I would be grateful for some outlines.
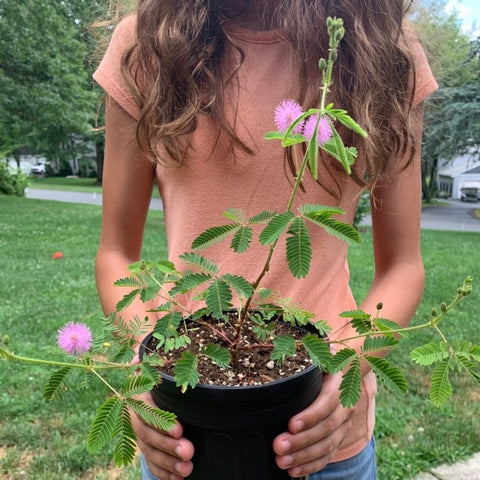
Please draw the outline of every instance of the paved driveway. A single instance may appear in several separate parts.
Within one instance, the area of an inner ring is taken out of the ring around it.
[[[480,209],[480,202],[463,202],[451,200],[445,201],[445,205],[433,206],[428,206],[424,208],[422,212],[421,225],[422,229],[480,232],[480,219],[474,218],[473,213],[474,209]],[[102,195],[98,194],[32,189],[28,189],[26,193],[27,198],[46,200],[51,200],[68,202],[73,203],[84,203],[101,205],[102,201]],[[151,209],[163,209],[161,200],[153,197],[150,206]],[[361,224],[365,225],[371,225],[371,219],[368,215]]]
[[[475,232],[480,232],[480,219],[474,217],[473,213],[475,209],[480,209],[480,202],[462,202],[454,200],[445,200],[443,205],[427,206],[422,209],[421,224],[421,228],[427,230],[441,230]],[[371,217],[367,215],[362,224],[365,225],[371,225]]]

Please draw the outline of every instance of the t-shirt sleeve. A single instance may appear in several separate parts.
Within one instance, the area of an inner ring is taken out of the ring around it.
[[[139,119],[139,111],[133,96],[128,90],[121,72],[122,57],[127,48],[133,44],[135,36],[135,26],[136,20],[134,15],[130,15],[124,19],[118,24],[113,33],[109,45],[101,62],[97,69],[93,75],[94,80],[103,88],[106,93],[128,113],[135,119]]]
[[[416,106],[423,102],[425,99],[438,89],[438,85],[429,66],[425,53],[421,43],[416,34],[412,32],[409,36],[409,45],[412,53],[416,71],[415,91],[413,97],[413,105]]]

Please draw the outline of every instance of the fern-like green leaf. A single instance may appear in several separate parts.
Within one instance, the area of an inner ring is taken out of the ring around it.
[[[179,257],[182,261],[188,265],[197,267],[199,269],[204,273],[212,275],[216,275],[219,271],[218,266],[199,254],[193,253],[185,253]]]
[[[420,346],[411,351],[410,357],[412,361],[420,365],[430,365],[434,363],[442,361],[450,356],[449,348],[447,343],[443,342],[438,343],[430,342],[430,343]]]
[[[329,115],[335,120],[337,120],[348,128],[352,130],[364,138],[368,136],[367,132],[352,118],[348,114],[346,110],[340,109],[335,109],[327,109],[326,112]]]
[[[223,279],[216,279],[211,283],[206,292],[205,302],[213,317],[218,319],[223,318],[225,311],[232,308],[232,292],[228,284]]]
[[[312,254],[311,242],[309,232],[302,217],[297,217],[292,223],[288,231],[289,236],[287,237],[286,244],[287,261],[290,271],[295,278],[302,278],[306,277],[310,269]]]
[[[110,440],[114,438],[122,407],[122,402],[119,398],[115,397],[106,400],[103,405],[98,408],[94,419],[90,429],[87,442],[87,446],[90,453],[98,453]]]
[[[154,385],[161,383],[162,379],[158,366],[150,363],[144,358],[140,365],[140,370],[142,375],[147,377],[151,380]],[[150,356],[146,358],[151,358]]]
[[[284,213],[275,215],[269,222],[265,228],[261,231],[259,238],[261,245],[268,245],[276,241],[281,235],[288,227],[295,217],[292,212],[284,212]]]
[[[162,336],[167,338],[173,336],[177,336],[177,330],[183,318],[181,312],[170,312],[158,320],[157,321],[153,331],[154,333]]]
[[[237,253],[242,253],[246,251],[250,246],[253,235],[253,231],[250,227],[246,226],[241,226],[235,233],[232,239],[231,248]]]
[[[337,220],[330,218],[326,218],[319,216],[306,215],[305,217],[310,221],[315,224],[322,227],[327,233],[351,245],[360,242],[360,235],[358,231],[350,224],[341,222]]]
[[[324,370],[328,370],[328,366],[332,358],[332,354],[328,345],[325,341],[316,335],[312,334],[307,334],[302,338],[302,342],[313,363]]]
[[[439,407],[450,398],[452,391],[452,387],[449,378],[449,371],[452,365],[451,360],[452,359],[446,358],[436,365],[431,376],[430,399],[435,406]]]
[[[476,383],[480,385],[480,372],[479,365],[478,361],[473,361],[463,357],[459,356],[460,357],[455,357],[456,363],[462,368],[466,370]]]
[[[135,375],[124,385],[123,393],[125,397],[132,397],[143,394],[148,392],[152,389],[155,384],[149,376],[139,375]]]
[[[311,174],[314,180],[318,180],[318,171],[319,151],[317,139],[318,129],[318,122],[317,122],[312,138],[308,145],[306,154],[308,159],[308,166]]]
[[[167,431],[172,429],[176,422],[176,417],[173,413],[152,407],[139,399],[129,398],[125,401],[134,411],[138,415],[148,424],[155,428]]]
[[[398,345],[399,341],[392,336],[388,335],[389,336],[381,336],[367,337],[365,338],[362,350],[366,353],[373,352],[378,352],[384,350],[389,350]]]
[[[359,319],[363,319],[367,320],[371,318],[371,315],[361,310],[348,310],[350,311],[345,311],[339,314],[340,317],[343,318]]]
[[[388,331],[389,330],[397,330],[401,328],[401,326],[397,323],[389,319],[380,318],[376,318],[373,320],[375,326],[379,331],[384,332]],[[403,334],[399,333],[397,334],[401,335]]]
[[[176,385],[181,388],[184,393],[189,386],[193,388],[196,386],[199,381],[198,366],[198,359],[196,355],[189,351],[183,351],[181,358],[177,362],[175,368],[175,375]]]
[[[283,363],[286,357],[293,356],[295,353],[295,342],[292,336],[286,335],[280,335],[273,340],[274,347],[271,353],[271,359],[277,361],[277,365]]]
[[[345,215],[345,210],[339,207],[335,207],[318,204],[302,204],[298,209],[299,213],[303,216],[313,219],[320,218],[329,218],[333,215]]]
[[[344,369],[352,360],[357,357],[357,353],[354,349],[348,348],[343,348],[336,353],[331,360],[329,366],[329,373],[337,373]]]
[[[136,289],[124,295],[122,299],[116,304],[116,311],[119,312],[123,310],[129,306],[134,300],[137,295],[138,295],[140,291],[139,289]]]
[[[358,356],[353,359],[347,372],[343,376],[340,388],[340,401],[343,407],[350,408],[357,404],[360,397],[361,389],[361,362]]]
[[[253,287],[251,283],[247,281],[244,277],[239,276],[237,275],[227,274],[221,277],[229,285],[234,288],[237,294],[242,297],[249,298],[253,293]]]
[[[248,224],[252,225],[253,224],[261,224],[266,223],[273,218],[276,214],[276,212],[275,212],[264,211],[259,214],[253,216],[248,220]]]
[[[218,345],[210,344],[200,350],[200,353],[208,357],[221,368],[228,368],[230,364],[231,359],[231,355],[228,349],[221,347]]]
[[[174,264],[170,261],[166,260],[163,260],[156,263],[155,262],[155,267],[162,273],[169,275],[176,273],[176,269]]]
[[[170,289],[169,294],[173,297],[179,294],[184,294],[195,288],[208,281],[212,278],[211,275],[203,273],[189,273],[184,276],[177,281],[172,289]]]
[[[231,208],[224,212],[223,211],[223,216],[230,220],[231,220],[238,224],[244,224],[246,221],[246,215],[243,209]]]
[[[132,426],[130,413],[126,403],[122,403],[115,431],[115,436],[118,436],[118,440],[115,446],[113,457],[116,466],[120,467],[129,465],[134,460],[136,452],[136,437]]]
[[[366,360],[379,379],[384,383],[387,388],[398,393],[405,393],[408,387],[406,379],[400,369],[394,366],[387,360],[383,358],[371,356],[365,356]]]
[[[221,241],[229,234],[237,230],[241,226],[235,223],[225,225],[212,227],[201,233],[193,242],[191,248],[194,249],[203,249],[208,247]]]
[[[342,139],[336,130],[337,129],[332,129],[332,140],[336,150],[337,155],[336,159],[340,162],[346,173],[350,175],[351,173],[351,167],[350,163],[345,146]]]
[[[128,277],[122,278],[115,281],[114,284],[116,286],[123,287],[127,287],[140,289],[144,286],[144,282],[137,277],[130,276]]]
[[[58,370],[52,373],[47,383],[44,388],[43,393],[44,399],[48,402],[59,396],[59,390],[63,384],[64,380],[71,371],[71,367],[63,367]]]

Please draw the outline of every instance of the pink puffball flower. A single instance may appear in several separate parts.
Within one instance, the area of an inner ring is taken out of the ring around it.
[[[92,332],[85,324],[79,323],[69,322],[58,331],[58,346],[67,353],[71,355],[80,355],[89,351],[92,344]]]
[[[320,117],[319,123],[317,137],[318,144],[321,145],[329,141],[332,136],[332,130],[328,120],[326,117]],[[318,117],[317,113],[316,115],[311,115],[305,123],[303,130],[303,135],[308,139],[306,140],[311,140],[314,134],[316,124]]]
[[[297,119],[301,115],[304,113],[302,107],[296,101],[292,100],[283,100],[275,109],[274,121],[276,127],[280,132],[285,133],[293,121]],[[293,133],[301,133],[303,122],[298,123],[293,130]]]

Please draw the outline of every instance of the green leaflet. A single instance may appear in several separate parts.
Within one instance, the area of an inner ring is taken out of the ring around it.
[[[384,350],[388,350],[398,345],[399,341],[389,334],[388,336],[382,336],[366,337],[362,348],[363,352],[376,352]]]
[[[332,357],[329,346],[323,339],[314,334],[307,334],[302,338],[302,342],[313,363],[322,369],[327,370]]]
[[[144,285],[143,281],[142,281],[136,277],[130,276],[131,277],[127,277],[116,280],[114,283],[115,286],[126,287],[138,288],[142,288]]]
[[[370,319],[371,315],[361,310],[351,310],[349,311],[344,311],[338,315],[342,318],[350,318],[355,319],[353,318],[364,319]]]
[[[248,298],[253,294],[253,288],[251,283],[247,281],[244,277],[239,276],[237,275],[227,274],[221,277],[225,282],[235,290],[238,295],[243,297]]]
[[[446,401],[449,399],[452,393],[452,387],[449,378],[449,371],[452,366],[452,359],[446,358],[436,365],[431,376],[430,399],[435,406],[439,407]]]
[[[299,213],[303,216],[308,216],[311,218],[322,217],[329,218],[333,215],[344,215],[346,211],[341,208],[337,207],[327,206],[319,204],[302,204],[298,209]]]
[[[272,360],[276,360],[278,364],[282,364],[286,357],[295,355],[295,341],[291,336],[287,335],[280,335],[273,340],[274,347],[271,353]]]
[[[138,294],[139,294],[141,290],[139,289],[135,289],[123,296],[123,297],[116,305],[116,311],[119,312],[121,311],[130,305]]]
[[[211,344],[201,349],[200,353],[208,357],[221,368],[228,368],[231,360],[231,355],[228,349],[219,346],[217,345]]]
[[[136,453],[136,437],[132,426],[130,414],[126,403],[122,403],[114,435],[119,437],[113,454],[115,465],[119,467],[126,466],[132,462]]]
[[[188,387],[195,387],[199,381],[199,376],[197,368],[198,364],[198,359],[196,355],[189,351],[185,351],[177,362],[175,368],[175,373],[176,385],[181,388],[182,392],[185,392]]]
[[[128,398],[127,403],[135,412],[138,415],[143,418],[143,420],[153,427],[168,431],[176,424],[176,418],[175,414],[156,408],[152,407],[140,400],[132,398]]]
[[[302,217],[296,217],[292,223],[288,231],[289,236],[287,237],[286,244],[286,252],[287,260],[290,271],[295,278],[304,278],[309,273],[312,254],[311,242],[309,232]]]
[[[259,224],[268,222],[268,221],[276,215],[276,212],[275,212],[264,211],[259,214],[255,215],[248,220],[248,224]]]
[[[360,397],[361,389],[361,362],[359,357],[357,355],[352,361],[348,370],[343,376],[340,388],[340,401],[343,407],[348,408],[352,407],[357,404]]]
[[[398,393],[406,393],[408,386],[405,377],[399,368],[395,367],[387,360],[383,358],[371,356],[365,356],[366,360],[379,379],[391,390],[395,391]]]
[[[235,223],[236,224],[230,224],[219,226],[212,227],[203,232],[193,241],[191,249],[203,249],[208,247],[223,240],[228,234],[235,230],[239,228],[240,225]]]
[[[259,239],[261,245],[268,245],[276,241],[280,236],[288,227],[290,223],[295,217],[292,212],[284,212],[284,213],[275,215],[269,222],[260,234]]]
[[[327,108],[326,113],[331,116],[335,120],[337,120],[348,128],[352,130],[364,138],[368,136],[367,132],[349,115],[346,110],[340,109]]]
[[[214,318],[218,319],[223,318],[225,311],[232,308],[232,292],[228,284],[223,279],[215,279],[206,290],[205,301],[209,310]]]
[[[122,406],[122,402],[119,398],[115,397],[105,401],[103,405],[99,407],[90,429],[87,442],[87,446],[90,453],[97,453],[115,436]]]
[[[231,220],[239,224],[244,224],[246,220],[246,216],[245,212],[241,209],[233,208],[229,209],[223,213],[223,216],[230,220]]]
[[[44,388],[43,393],[44,398],[47,402],[52,400],[58,396],[60,387],[62,386],[64,381],[66,377],[71,371],[71,367],[64,367],[52,373],[47,383]]]
[[[148,392],[152,389],[155,384],[149,376],[141,375],[134,375],[126,384],[124,387],[123,393],[127,398],[132,397],[143,394]]]
[[[346,242],[351,245],[360,242],[360,235],[358,231],[352,225],[345,223],[339,221],[331,218],[327,218],[318,216],[309,215],[305,215],[305,219],[306,218],[315,224],[322,227],[326,232],[335,237],[341,240]]]
[[[195,266],[203,272],[207,274],[214,275],[218,274],[218,266],[213,263],[204,257],[198,254],[194,253],[186,253],[178,257],[188,265]]]
[[[253,236],[253,231],[251,227],[247,226],[240,226],[232,238],[231,247],[234,251],[238,253],[242,253],[246,251],[249,247]]]
[[[430,365],[436,362],[442,361],[450,356],[448,343],[443,342],[437,343],[431,342],[416,348],[411,352],[410,356],[411,360],[420,365]]]
[[[337,373],[344,369],[352,360],[357,357],[357,353],[354,349],[348,348],[343,348],[336,353],[331,360],[329,366],[329,373]]]
[[[183,318],[181,312],[170,312],[158,320],[157,321],[153,331],[156,334],[160,335],[164,337],[177,336],[177,330]]]
[[[200,273],[189,273],[184,276],[175,282],[175,286],[168,293],[173,297],[179,294],[183,294],[204,283],[210,280],[211,278],[210,274]]]

